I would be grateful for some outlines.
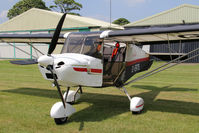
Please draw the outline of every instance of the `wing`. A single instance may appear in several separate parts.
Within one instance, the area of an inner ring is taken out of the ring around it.
[[[170,41],[185,40],[199,40],[199,24],[185,24],[183,25],[177,25],[163,26],[159,26],[145,27],[129,29],[130,30],[114,31],[106,32],[106,34],[102,35],[101,38],[110,39],[116,41],[124,42],[128,43],[132,43],[151,44],[159,42],[164,42],[170,40]]]
[[[0,42],[4,42],[11,43],[13,42],[18,43],[45,43],[49,44],[50,43],[53,36],[53,34],[0,34]],[[61,44],[63,44],[65,40],[63,36],[63,35],[62,33],[59,37],[58,43]]]

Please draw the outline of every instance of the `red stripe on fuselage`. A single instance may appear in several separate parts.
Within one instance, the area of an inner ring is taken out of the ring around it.
[[[74,70],[80,72],[87,72],[87,68],[81,68],[73,67]]]
[[[94,73],[102,73],[102,69],[91,69],[91,72]]]
[[[74,70],[80,72],[88,72],[88,69],[86,68],[81,68],[73,67]],[[90,72],[93,73],[102,73],[102,69],[90,69]]]
[[[138,59],[133,61],[127,62],[126,66],[130,66],[137,63],[145,61],[149,61],[149,57],[144,58]]]

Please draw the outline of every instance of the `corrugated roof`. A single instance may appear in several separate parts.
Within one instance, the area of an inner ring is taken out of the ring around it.
[[[124,27],[142,26],[156,25],[171,24],[183,24],[183,20],[186,23],[199,23],[199,6],[186,4],[184,4],[182,5],[177,7],[163,12],[157,14],[146,18],[126,25]]]
[[[33,30],[50,29],[54,29],[56,26],[59,20],[62,15],[62,13],[55,12],[39,9],[33,8],[23,13],[22,14],[17,16],[10,20],[0,25],[0,31],[14,31]],[[72,28],[91,27],[95,27],[108,28],[110,27],[110,23],[99,20],[86,17],[71,15],[67,14],[66,19],[64,23],[63,28]],[[122,27],[114,24],[111,26],[117,29],[122,29]]]

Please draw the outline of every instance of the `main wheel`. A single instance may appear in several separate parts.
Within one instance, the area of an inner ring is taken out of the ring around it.
[[[73,102],[67,102],[68,104],[73,105],[75,104],[75,101],[71,101]]]
[[[60,125],[66,123],[68,119],[68,117],[65,117],[61,118],[54,118],[55,123],[58,125]]]
[[[139,111],[132,111],[133,116],[134,115],[138,115],[142,113],[143,111],[143,109]]]

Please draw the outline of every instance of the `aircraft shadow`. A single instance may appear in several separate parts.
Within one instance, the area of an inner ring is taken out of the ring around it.
[[[87,122],[101,121],[117,115],[119,115],[126,112],[129,112],[129,101],[126,95],[120,96],[122,95],[97,94],[99,93],[83,93],[78,103],[79,104],[81,104],[81,102],[85,102],[89,103],[89,107],[88,107],[76,112],[70,119],[69,122],[80,122],[80,126],[79,130],[82,130],[84,126],[84,122],[89,121]],[[187,102],[183,101],[179,101],[160,99],[155,100],[156,96],[162,91],[198,91],[197,89],[175,88],[170,87],[172,86],[167,86],[162,88],[158,88],[154,86],[147,86],[137,85],[132,87],[137,88],[149,90],[149,92],[139,93],[141,94],[135,95],[141,97],[145,100],[145,108],[143,112],[144,114],[148,111],[153,111],[168,112],[184,114],[193,115],[199,116],[199,103]],[[8,90],[3,90],[3,92],[15,93],[20,94],[35,96],[52,98],[57,99],[59,99],[59,96],[56,90],[41,89],[35,88],[20,88],[16,89]]]
[[[37,96],[42,97],[52,98],[56,99],[60,97],[59,96],[58,93],[56,89],[54,90],[45,89],[37,88],[18,88],[16,89],[2,90],[4,92],[8,92],[12,93],[21,94],[33,96]]]

